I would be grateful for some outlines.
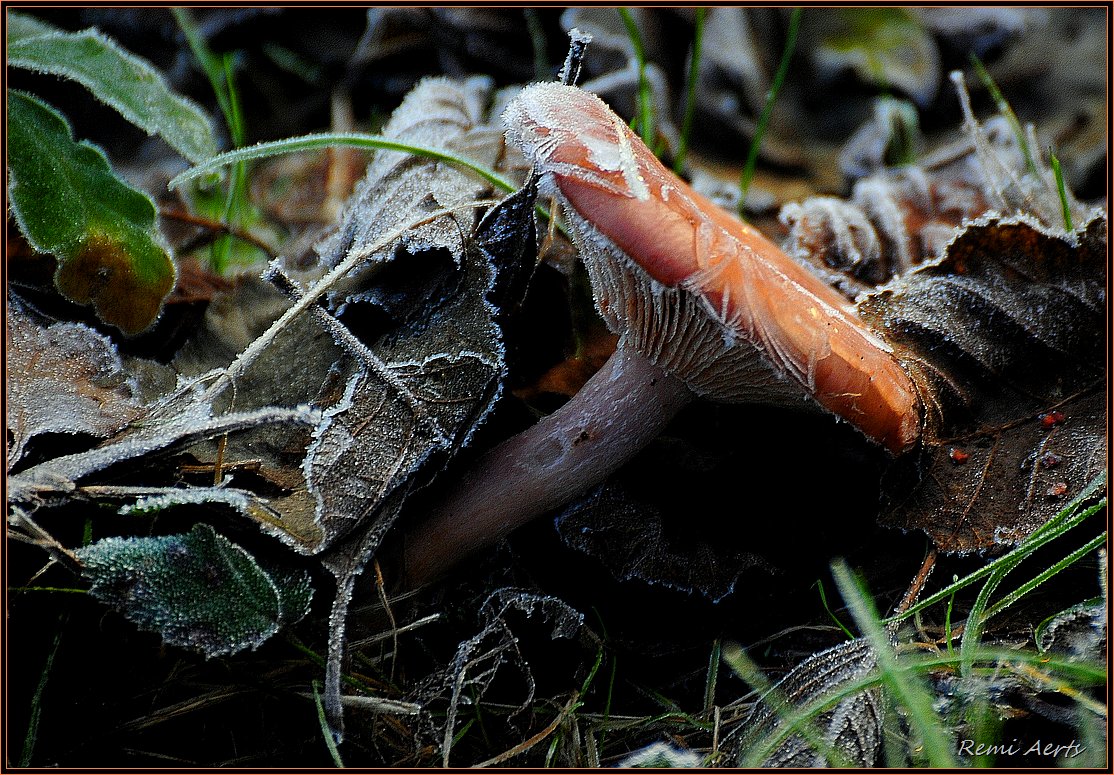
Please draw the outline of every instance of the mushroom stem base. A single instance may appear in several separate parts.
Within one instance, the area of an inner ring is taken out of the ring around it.
[[[438,578],[463,558],[493,544],[519,526],[544,513],[561,506],[605,479],[657,436],[675,414],[695,397],[686,384],[635,352],[620,348],[566,405],[528,429],[500,444],[478,460],[433,508],[431,516],[405,534],[399,568],[401,590],[411,590]]]

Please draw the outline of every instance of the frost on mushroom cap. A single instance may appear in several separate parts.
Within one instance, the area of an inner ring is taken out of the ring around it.
[[[574,239],[584,258],[601,314],[628,345],[686,381],[697,393],[721,400],[787,402],[805,392],[896,454],[913,446],[919,434],[920,412],[914,386],[885,344],[865,327],[841,296],[755,230],[708,201],[663,166],[626,124],[599,98],[581,89],[556,83],[528,85],[508,106],[503,116],[508,140],[521,148],[541,176],[542,189],[562,199]]]

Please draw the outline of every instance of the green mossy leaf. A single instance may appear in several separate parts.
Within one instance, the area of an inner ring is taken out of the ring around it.
[[[121,113],[127,120],[151,134],[157,134],[192,163],[197,163],[215,154],[217,146],[210,119],[198,105],[172,92],[161,75],[150,63],[122,49],[95,28],[73,33],[57,29],[38,20],[15,13],[8,13],[8,65],[73,79],[88,88],[96,97]]]
[[[189,648],[210,657],[235,653],[246,648],[254,649],[285,625],[299,621],[308,611],[313,591],[306,572],[281,573],[264,570],[249,553],[205,524],[198,524],[187,534],[140,538],[107,538],[75,552],[83,566],[83,574],[92,581],[91,594],[117,610],[142,629],[159,633],[167,644]]]
[[[102,150],[87,142],[76,143],[65,117],[39,99],[21,92],[8,91],[8,135],[9,199],[12,211],[24,235],[38,251],[55,254],[61,261],[55,280],[59,290],[76,303],[93,304],[102,320],[132,335],[145,329],[157,318],[163,301],[174,286],[176,271],[169,252],[157,230],[155,205],[147,195],[129,186],[114,174]]]

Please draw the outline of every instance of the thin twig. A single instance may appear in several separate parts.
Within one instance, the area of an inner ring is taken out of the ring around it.
[[[271,257],[275,255],[277,251],[271,246],[262,240],[246,231],[231,226],[218,221],[175,209],[159,208],[160,217],[200,227],[211,231],[218,235],[227,235],[253,245]]]
[[[935,567],[937,552],[936,547],[930,547],[922,565],[915,576],[902,600],[894,610],[892,617],[900,616],[918,599],[928,579]]]

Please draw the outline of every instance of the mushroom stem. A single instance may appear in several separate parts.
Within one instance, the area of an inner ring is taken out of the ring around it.
[[[537,516],[563,504],[605,479],[659,434],[675,414],[696,396],[684,383],[636,352],[621,346],[568,403],[533,426],[500,444],[480,458],[434,506],[430,517],[404,535],[399,571],[401,588],[409,591],[437,579],[463,558],[490,545]]]

